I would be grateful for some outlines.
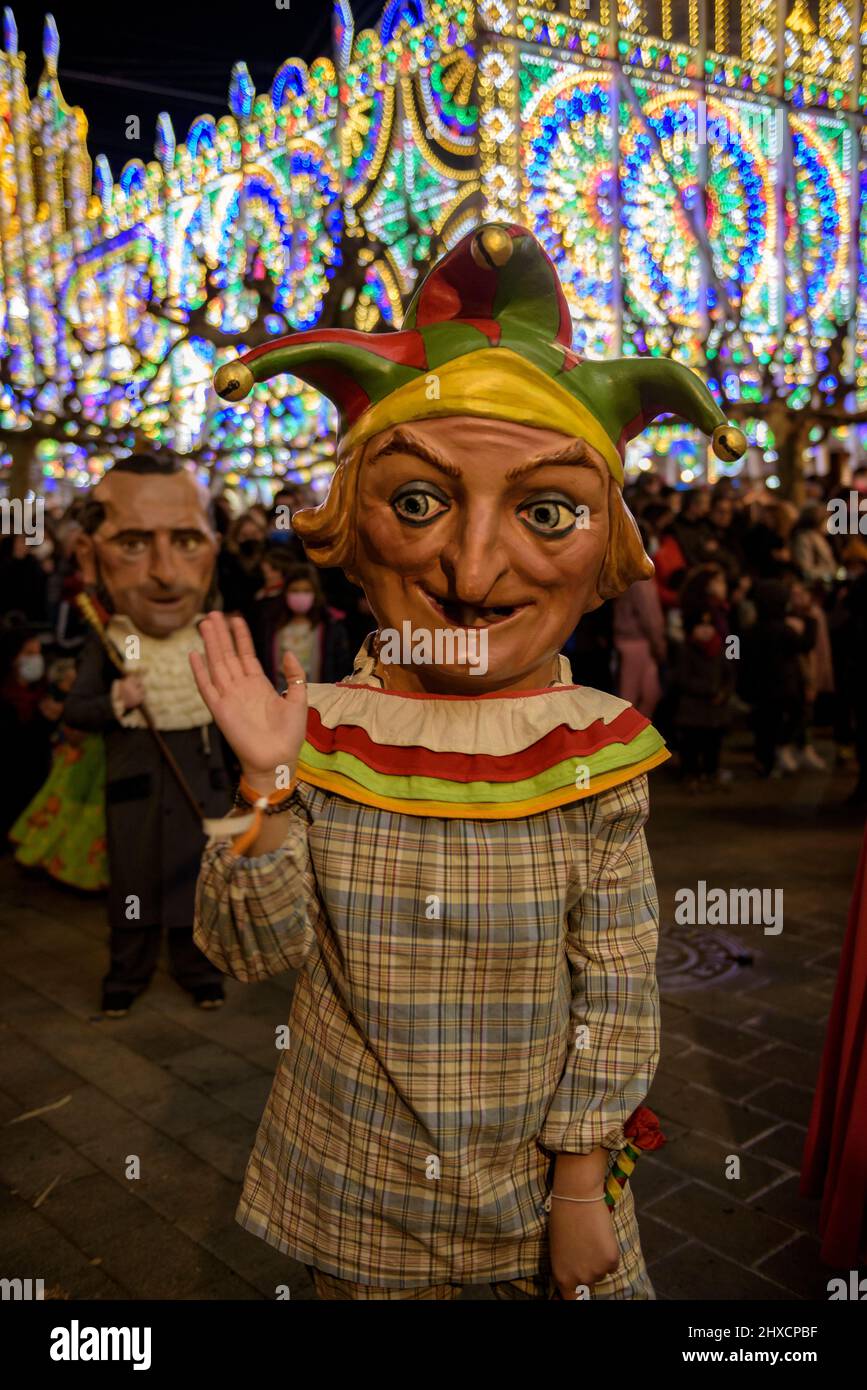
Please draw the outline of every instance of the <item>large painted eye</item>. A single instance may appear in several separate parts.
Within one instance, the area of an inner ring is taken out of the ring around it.
[[[517,513],[527,525],[538,534],[559,537],[564,535],[576,527],[578,510],[574,505],[561,498],[550,497],[538,499],[521,507]]]
[[[423,525],[448,511],[448,505],[442,497],[432,492],[418,488],[403,492],[393,499],[392,505],[396,513],[401,520],[413,525]]]

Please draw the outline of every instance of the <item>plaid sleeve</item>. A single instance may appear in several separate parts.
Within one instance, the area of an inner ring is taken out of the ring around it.
[[[218,969],[244,982],[258,981],[291,968],[301,968],[314,946],[315,886],[309,856],[305,822],[293,815],[282,847],[256,858],[234,857],[226,841],[211,840],[204,850],[197,886],[193,940]]]
[[[572,982],[569,1041],[565,1068],[539,1137],[542,1145],[553,1152],[587,1153],[600,1146],[615,1150],[624,1146],[623,1125],[648,1094],[659,1057],[659,1010],[655,963],[658,935],[658,906],[654,878],[643,829],[649,811],[646,774],[599,795],[590,831],[589,859],[583,888],[568,913],[566,947]]]

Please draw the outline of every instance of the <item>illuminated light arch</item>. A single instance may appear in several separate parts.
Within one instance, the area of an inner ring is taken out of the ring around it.
[[[807,119],[792,114],[790,118],[793,144],[793,159],[798,177],[797,186],[799,203],[812,215],[801,221],[800,232],[803,247],[808,315],[814,323],[832,312],[832,300],[847,284],[849,265],[849,191],[846,179],[836,164],[831,150],[816,127]]]
[[[412,27],[424,25],[427,20],[426,7],[423,0],[388,0],[380,22],[379,31],[383,44],[389,43],[403,24]]]
[[[395,103],[395,89],[391,86],[377,88],[373,83],[367,83],[355,94],[351,103],[346,107],[340,133],[342,167],[348,183],[346,198],[350,206],[354,206],[364,197],[379,174],[391,141]]]
[[[306,102],[308,95],[308,67],[301,59],[288,59],[278,68],[271,85],[270,95],[274,110],[279,112],[290,97],[301,98]]]

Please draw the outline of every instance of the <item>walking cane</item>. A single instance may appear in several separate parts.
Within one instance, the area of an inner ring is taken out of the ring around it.
[[[201,826],[205,820],[201,806],[197,802],[179,766],[165,740],[157,728],[146,703],[142,702],[138,707],[141,712],[147,727],[195,818]],[[124,677],[129,675],[124,658],[108,635],[95,603],[87,593],[80,593],[74,600],[83,618],[95,633],[112,663]]]

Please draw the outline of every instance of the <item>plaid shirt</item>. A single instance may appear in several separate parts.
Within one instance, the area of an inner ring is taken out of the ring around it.
[[[248,1166],[237,1218],[243,1226],[299,1260],[342,1278],[389,1287],[511,1279],[536,1273],[545,1263],[548,1189],[552,1154],[622,1146],[624,1123],[648,1092],[658,1059],[657,900],[643,829],[649,807],[646,775],[594,796],[523,820],[491,821],[415,817],[367,807],[299,782],[282,848],[257,858],[233,858],[224,841],[207,845],[198,884],[195,941],[219,968],[245,983],[297,968],[289,1033]],[[622,1207],[624,1266],[643,1275],[631,1201]]]

